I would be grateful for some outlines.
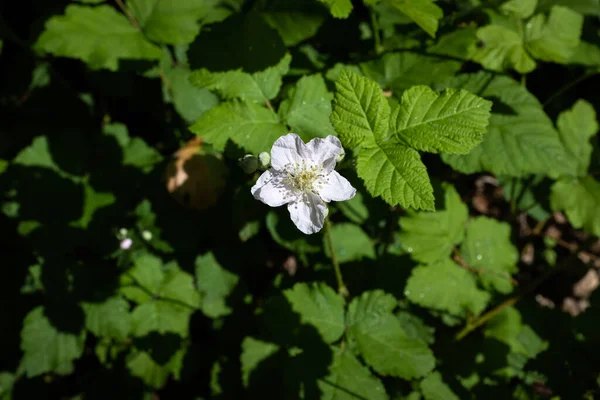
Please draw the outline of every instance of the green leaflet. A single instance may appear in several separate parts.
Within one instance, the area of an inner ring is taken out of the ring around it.
[[[460,248],[461,255],[468,265],[479,271],[479,278],[486,289],[494,289],[501,293],[509,293],[514,289],[511,280],[511,274],[518,272],[517,263],[520,255],[510,240],[511,228],[509,224],[482,216],[470,221],[467,227],[465,239]]]
[[[349,351],[336,348],[332,348],[333,356],[333,361],[329,368],[329,375],[318,381],[318,385],[322,392],[321,399],[332,400],[356,400],[357,396],[374,400],[384,400],[388,399],[385,388],[380,380],[372,374],[368,368],[362,365],[354,355]]]
[[[493,101],[494,105],[488,128],[488,132],[485,136],[483,142],[470,153],[465,155],[442,154],[442,160],[460,172],[471,173],[482,171],[489,171],[495,174],[522,177],[532,174],[540,174],[552,176],[563,174],[569,170],[564,149],[557,132],[538,100],[521,85],[512,79],[504,76],[493,76],[485,71],[474,74],[461,75],[446,84],[451,87],[461,87]]]
[[[358,348],[364,360],[379,374],[399,377],[407,379],[423,376],[432,370],[435,364],[435,359],[431,351],[423,340],[414,338],[404,328],[401,320],[392,313],[397,304],[394,297],[379,290],[364,293],[359,297],[355,298],[348,307],[347,319],[348,331]]]
[[[443,16],[443,10],[435,4],[435,0],[388,0],[389,4],[396,8],[411,19],[429,35],[429,36],[434,37],[438,28],[439,21]]]
[[[328,15],[327,11],[322,6],[317,3],[308,3],[302,0],[274,0],[265,4],[265,8],[260,10],[260,14],[269,25],[278,31],[284,43],[288,47],[293,46],[315,35],[322,24],[326,19]]]
[[[595,111],[591,104],[583,100],[578,100],[570,110],[563,111],[558,117],[557,124],[559,135],[567,153],[567,164],[571,169],[571,174],[575,176],[586,176],[593,148],[590,140],[598,132],[599,126],[596,117]]]
[[[133,27],[124,15],[117,12],[115,8],[107,5],[91,7],[72,4],[67,7],[64,15],[51,17],[46,23],[44,32],[39,37],[35,45],[37,49],[58,56],[76,58],[85,62],[93,69],[105,68],[114,71],[118,69],[118,59],[159,60],[162,56],[161,49],[147,41],[141,33]]]
[[[51,372],[61,375],[67,375],[73,372],[73,361],[81,357],[83,353],[86,334],[84,330],[79,333],[71,333],[58,330],[52,322],[46,315],[44,307],[39,306],[28,313],[24,320],[21,335],[21,349],[24,354],[19,369],[29,377],[34,377]]]
[[[460,400],[444,382],[440,373],[438,372],[433,372],[420,382],[420,386],[425,400]]]
[[[437,153],[438,152],[461,154],[467,154],[482,141],[487,127],[492,103],[462,89],[447,89],[439,95],[427,86],[415,86],[403,93],[400,106],[396,108],[391,117],[391,123],[396,134],[410,146],[418,150]]]
[[[501,10],[505,12],[511,12],[515,14],[519,17],[524,19],[530,17],[534,12],[537,6],[538,0],[510,0],[501,5]]]
[[[202,310],[204,314],[212,318],[215,318],[230,314],[231,310],[226,304],[226,297],[233,291],[239,280],[238,276],[222,267],[211,252],[197,257],[196,262],[196,284],[202,297]]]
[[[101,303],[95,303],[89,302],[82,305],[85,312],[86,320],[86,328],[91,332],[98,337],[104,337],[113,338],[119,340],[124,340],[131,333],[131,316],[129,310],[129,305],[127,301],[119,296],[115,296],[108,299]]]
[[[297,83],[296,86],[291,92],[288,98],[281,103],[278,113],[282,119],[291,129],[292,132],[297,133],[306,142],[315,137],[325,137],[329,135],[337,135],[329,120],[331,112],[331,102],[332,96],[328,91],[323,77],[319,74],[302,77]]]
[[[358,175],[365,181],[365,186],[373,196],[379,196],[392,205],[399,204],[403,206],[425,209],[433,209],[433,191],[425,167],[422,163],[418,152],[399,143],[395,143],[389,140],[389,106],[378,85],[367,78],[359,76],[347,70],[343,70],[336,84],[331,121],[345,146],[353,148],[360,145],[361,149],[358,157],[357,166]]]
[[[600,237],[600,183],[590,176],[586,176],[580,179],[570,178],[563,178],[553,183],[550,199],[553,211],[564,211],[571,224],[576,228],[580,228],[589,233]]]
[[[191,73],[190,80],[193,84],[199,87],[205,87],[211,90],[216,91],[225,99],[234,99],[238,98],[244,101],[255,103],[263,104],[268,100],[273,99],[278,93],[282,83],[282,77],[288,72],[291,59],[290,55],[286,54],[278,64],[265,70],[250,74],[237,70],[222,72],[211,72],[206,69],[195,70]]]
[[[200,30],[200,21],[208,17],[216,5],[216,1],[198,0],[127,0],[127,6],[134,16],[141,27],[145,36],[154,42],[172,44],[182,44],[191,43],[198,34]]]
[[[369,237],[360,227],[354,224],[346,223],[339,223],[333,225],[331,232],[334,250],[337,259],[339,263],[343,263],[353,261],[357,261],[363,258],[375,259],[375,252],[372,240]],[[331,257],[330,251],[325,238],[323,246],[326,256]]]
[[[156,389],[163,387],[172,373],[177,376],[182,367],[183,358],[185,354],[185,349],[180,349],[164,364],[159,363],[153,359],[151,355],[144,351],[135,351],[129,354],[126,361],[127,367],[132,375],[141,379],[147,385]]]
[[[473,55],[473,60],[492,70],[501,71],[513,67],[517,72],[526,73],[533,71],[536,67],[536,63],[530,55],[526,52],[522,37],[516,32],[506,27],[498,25],[489,25],[477,30],[477,38],[483,43],[483,47],[479,48]]]
[[[251,153],[257,154],[263,151],[269,151],[276,139],[287,133],[287,129],[284,125],[280,124],[276,114],[261,106],[252,103],[234,102],[226,102],[210,109],[188,129],[194,133],[201,136],[217,150],[224,150],[227,140],[231,140]]]
[[[336,18],[347,18],[350,14],[353,8],[351,0],[318,0],[321,2],[329,6],[331,14]]]
[[[446,259],[429,265],[422,265],[414,268],[405,288],[405,294],[410,301],[423,307],[446,312],[453,316],[464,317],[469,314],[477,315],[484,310],[490,298],[490,294],[477,288],[476,279],[471,273],[450,260]]]
[[[432,263],[450,256],[455,245],[459,244],[464,237],[465,227],[468,216],[468,208],[462,202],[453,185],[444,184],[444,209],[439,209],[435,212],[409,212],[408,216],[399,218],[401,229],[399,236],[402,247],[409,252],[414,260],[424,263]]]
[[[320,284],[314,283],[310,286],[302,283],[298,283],[291,289],[285,290],[284,295],[291,304],[294,311],[300,314],[302,322],[315,326],[325,342],[330,343],[337,341],[341,336],[345,330],[344,321],[344,308],[345,302],[342,296],[338,294],[331,288],[325,284]]]
[[[241,365],[242,381],[245,387],[247,387],[249,383],[249,379],[252,372],[261,362],[278,351],[279,350],[279,346],[250,337],[245,337],[241,345],[241,350],[240,361]]]

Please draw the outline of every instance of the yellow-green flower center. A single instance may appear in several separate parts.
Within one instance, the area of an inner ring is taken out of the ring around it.
[[[300,192],[315,192],[318,188],[322,186],[326,178],[321,167],[313,165],[308,165],[304,162],[287,165],[286,169],[287,175],[286,182],[296,190]]]

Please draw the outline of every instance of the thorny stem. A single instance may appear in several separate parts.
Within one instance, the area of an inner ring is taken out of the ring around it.
[[[349,292],[344,283],[341,271],[337,257],[335,253],[331,231],[331,223],[328,217],[325,220],[325,236],[331,257],[332,264],[333,264],[337,282],[338,286],[338,293],[346,298],[349,296]]]
[[[569,266],[574,259],[578,257],[578,253],[596,241],[596,237],[590,237],[580,245],[571,250],[571,254],[557,267],[547,270],[547,272],[539,277],[518,294],[509,298],[494,308],[469,323],[455,336],[455,340],[459,341],[469,334],[469,333],[483,325],[506,308],[515,304],[524,297],[535,290],[548,279],[553,276],[559,271]]]

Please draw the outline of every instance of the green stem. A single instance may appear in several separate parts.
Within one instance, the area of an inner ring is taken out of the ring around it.
[[[331,223],[328,217],[325,220],[325,236],[329,250],[331,255],[331,259],[334,269],[336,277],[338,288],[338,293],[345,297],[349,297],[349,292],[344,283],[339,263],[336,256],[335,251],[333,244],[331,229]]]
[[[514,216],[515,215],[517,210],[517,199],[516,192],[517,180],[516,178],[512,178],[511,192],[510,195],[510,206],[511,212]]]
[[[455,337],[455,341],[459,341],[471,332],[483,325],[506,308],[515,304],[524,297],[535,290],[548,279],[563,269],[571,265],[572,261],[577,258],[578,254],[581,250],[586,248],[597,240],[595,237],[590,237],[582,243],[582,244],[571,250],[571,254],[562,262],[560,266],[550,269],[544,274],[540,276],[518,294],[506,300],[494,308],[474,320],[469,322]]]
[[[157,295],[149,289],[140,283],[131,273],[127,273],[127,276],[131,278],[134,284],[134,286],[139,288],[150,296],[157,299],[167,302],[180,305],[197,311],[201,309],[197,307],[189,304],[179,300],[170,298],[164,297]]]
[[[379,33],[380,30],[378,20],[376,15],[374,11],[370,9],[370,14],[373,33],[375,49],[376,54],[379,55],[383,50],[383,48],[381,44],[381,39]]]

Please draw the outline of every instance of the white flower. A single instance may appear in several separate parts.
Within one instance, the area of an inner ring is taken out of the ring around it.
[[[311,234],[321,230],[328,212],[325,202],[349,200],[354,197],[356,191],[347,180],[335,171],[336,157],[344,152],[338,137],[316,138],[305,144],[298,135],[291,133],[279,138],[274,144],[271,150],[271,168],[263,173],[251,189],[253,196],[257,199],[272,207],[276,207],[287,204],[292,220],[299,230],[306,234]]]
[[[133,241],[133,240],[129,238],[124,238],[120,243],[120,248],[123,250],[127,250],[132,247]]]

